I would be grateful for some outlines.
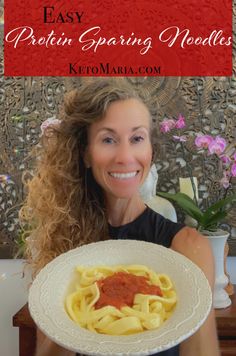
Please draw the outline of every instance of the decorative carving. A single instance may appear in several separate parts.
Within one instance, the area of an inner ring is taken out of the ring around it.
[[[32,147],[38,142],[41,122],[50,117],[57,116],[65,92],[81,85],[83,78],[44,77],[3,77],[3,55],[1,51],[0,66],[0,107],[1,113],[0,124],[0,246],[15,241],[19,235],[18,212],[24,196],[24,192],[21,179],[23,171],[28,168],[28,162],[26,158]],[[132,77],[124,78],[131,84],[145,97],[150,99],[156,118],[154,124],[156,128],[155,144],[158,149],[156,163],[159,175],[158,190],[174,192],[178,190],[178,177],[187,175],[186,168],[186,162],[182,159],[179,144],[172,141],[170,136],[159,135],[158,123],[166,116],[175,116],[180,112],[186,117],[188,133],[203,131],[203,132],[223,135],[233,146],[236,136],[236,62],[235,58],[236,50],[235,42],[233,48],[233,65],[234,77]],[[207,200],[212,201],[222,193],[219,183],[222,172],[217,160],[213,160],[195,153],[192,141],[189,141],[188,146],[190,153],[189,157],[199,182],[199,192],[202,204],[206,204]],[[230,231],[236,228],[236,209],[232,209],[225,226]],[[231,236],[229,240],[230,254],[236,255],[236,244],[235,233],[231,232]],[[0,23],[0,41],[3,41],[3,27]],[[236,183],[234,179],[231,190],[235,190]],[[0,1],[0,21],[3,9]],[[236,0],[234,0],[234,16],[236,9]],[[234,23],[234,36],[236,31]],[[178,218],[182,218],[181,212]]]

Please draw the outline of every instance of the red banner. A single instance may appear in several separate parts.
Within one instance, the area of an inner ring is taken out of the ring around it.
[[[151,0],[147,1],[129,0],[114,1],[110,0],[93,1],[83,0],[58,1],[22,0],[5,0],[4,27],[4,76],[232,76],[232,2],[228,0],[173,0]]]

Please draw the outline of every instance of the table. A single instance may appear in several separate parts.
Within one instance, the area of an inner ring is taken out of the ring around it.
[[[230,297],[232,301],[232,303],[230,307],[224,309],[220,309],[216,310],[217,329],[220,342],[220,347],[222,352],[222,356],[235,356],[236,354],[236,285],[234,285],[234,289],[235,293],[234,295]]]
[[[220,347],[222,352],[222,356],[236,356],[236,285],[234,285],[235,294],[230,297],[232,301],[232,305],[226,309],[222,309],[216,310],[217,329],[220,342]],[[13,326],[19,327],[19,356],[33,356],[35,348],[36,340],[36,326],[29,313],[28,309],[28,305],[26,303],[13,317]]]

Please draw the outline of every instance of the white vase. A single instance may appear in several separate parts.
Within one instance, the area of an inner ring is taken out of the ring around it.
[[[215,309],[225,308],[231,305],[231,300],[228,295],[228,294],[224,289],[228,283],[228,278],[224,272],[224,250],[225,244],[229,235],[227,231],[219,230],[217,232],[211,233],[204,231],[204,235],[209,241],[211,245],[214,257],[215,263],[215,283],[213,297],[213,305]]]

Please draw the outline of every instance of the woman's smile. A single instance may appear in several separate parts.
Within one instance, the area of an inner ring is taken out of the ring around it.
[[[123,180],[125,180],[133,178],[137,175],[139,171],[132,171],[134,172],[129,172],[123,173],[125,172],[120,173],[116,172],[108,172],[108,174],[112,177],[116,179]]]

